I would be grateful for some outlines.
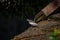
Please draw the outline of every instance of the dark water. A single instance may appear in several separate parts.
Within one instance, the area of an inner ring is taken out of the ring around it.
[[[29,23],[25,20],[19,23],[19,19],[18,16],[16,16],[11,19],[5,18],[2,16],[0,16],[0,39],[3,40],[10,40],[13,36],[22,32],[27,29],[28,24]]]
[[[0,38],[3,40],[3,39],[6,40],[4,39],[9,40],[9,37],[14,36],[12,35],[16,34],[16,27],[18,23],[18,21],[17,17],[12,18],[14,19],[9,19],[5,18],[2,16],[0,16]]]

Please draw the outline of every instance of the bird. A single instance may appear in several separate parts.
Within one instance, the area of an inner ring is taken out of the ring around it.
[[[28,23],[32,26],[37,26],[39,25],[32,20],[28,19],[27,18]]]

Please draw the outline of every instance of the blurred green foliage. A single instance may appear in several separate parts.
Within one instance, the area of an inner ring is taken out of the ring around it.
[[[58,40],[58,36],[60,35],[60,30],[56,28],[55,27],[54,32],[51,33],[49,37],[49,40]]]

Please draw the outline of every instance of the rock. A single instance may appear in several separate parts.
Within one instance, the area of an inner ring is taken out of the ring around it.
[[[26,31],[21,34],[17,35],[12,39],[10,40],[48,40],[48,37],[53,30],[53,28],[56,26],[54,25],[58,25],[60,24],[59,22],[53,21],[42,21],[38,23],[40,25],[37,27],[31,27],[26,30]],[[57,26],[59,27],[60,27],[60,26]],[[49,24],[49,25],[48,26],[48,24]],[[47,26],[47,27],[46,28],[46,26]],[[42,28],[42,29],[41,30],[41,28]]]

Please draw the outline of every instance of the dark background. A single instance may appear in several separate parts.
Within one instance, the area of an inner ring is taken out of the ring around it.
[[[1,0],[0,1],[0,40],[9,40],[15,36],[16,35],[23,32],[28,28],[30,27],[28,26],[30,26],[26,20],[27,19],[32,19],[33,21],[34,16],[43,8],[49,3],[53,0],[7,0],[9,1],[3,0],[5,1]]]

